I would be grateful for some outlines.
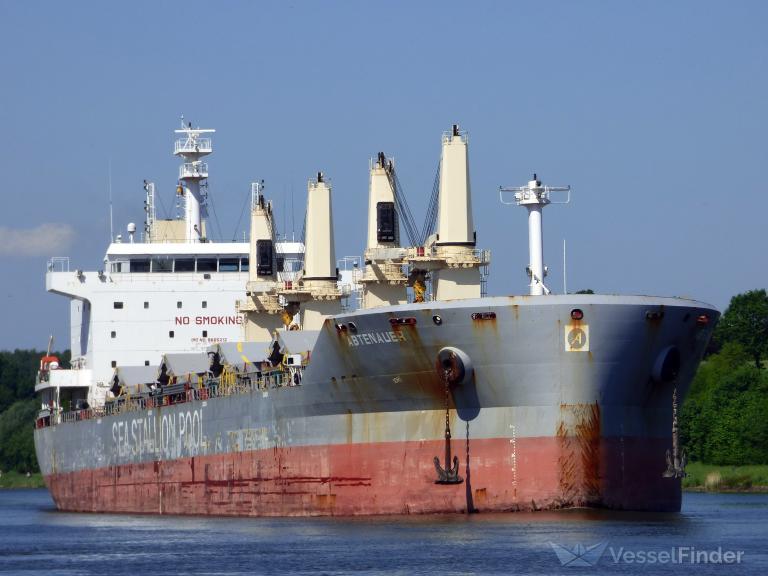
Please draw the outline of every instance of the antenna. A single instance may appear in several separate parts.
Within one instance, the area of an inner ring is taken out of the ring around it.
[[[109,201],[109,207],[110,229],[110,243],[114,241],[113,226],[113,211],[112,188],[112,171],[111,158],[109,158],[108,165],[108,179]]]
[[[550,203],[565,204],[570,203],[570,186],[562,187],[554,187],[544,186],[535,173],[532,180],[525,187],[499,187],[499,195],[501,203],[509,205],[514,204],[526,207],[528,211],[529,237],[529,263],[527,270],[530,280],[530,295],[545,295],[551,292],[544,283],[544,278],[548,273],[543,261],[542,208]],[[550,196],[552,192],[568,192],[565,201],[552,202]],[[503,194],[514,192],[514,201],[506,201]]]
[[[563,242],[563,293],[567,295],[567,277],[566,256],[566,241],[564,237]]]
[[[293,192],[294,192],[293,182],[291,182],[290,187],[291,206],[292,232],[292,241],[295,241],[295,219],[294,200],[294,196]]]
[[[147,242],[152,242],[153,230],[156,218],[155,195],[155,184],[144,179],[143,184],[143,188],[146,194],[144,203],[145,217],[144,231]]]
[[[174,155],[181,157],[182,163],[179,167],[179,173],[177,191],[177,215],[180,216],[182,202],[184,207],[185,239],[187,243],[196,243],[206,241],[202,234],[203,220],[207,214],[206,209],[208,197],[206,186],[208,175],[208,164],[201,159],[212,153],[212,141],[210,135],[216,131],[211,129],[192,128],[192,123],[185,120],[182,115],[180,128],[174,131],[179,136],[174,145]],[[212,202],[211,207],[216,215]]]
[[[255,210],[261,202],[262,193],[263,189],[263,180],[260,182],[251,182],[251,211]]]

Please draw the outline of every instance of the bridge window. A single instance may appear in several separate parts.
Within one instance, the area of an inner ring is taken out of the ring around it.
[[[150,361],[149,360],[145,360],[144,363],[145,366],[149,366],[150,365]]]
[[[195,272],[195,260],[192,258],[188,259],[175,259],[175,272]]]
[[[138,273],[145,273],[150,271],[150,263],[149,259],[136,259],[131,261],[130,266],[130,271]]]
[[[112,368],[116,368],[117,364],[118,363],[114,360],[111,361],[111,366]]]
[[[149,303],[150,302],[146,301],[142,304],[144,304],[144,309],[148,309],[149,307]]]
[[[174,331],[169,331],[169,338],[174,338],[175,334]]]
[[[152,258],[152,272],[159,273],[167,273],[172,272],[173,268],[173,260],[168,258]]]
[[[240,269],[243,273],[249,271],[249,258],[245,257],[247,258],[241,258],[240,261]]]
[[[197,272],[217,272],[217,258],[199,258],[197,261]]]
[[[177,308],[180,309],[182,308],[182,301],[177,301]]]
[[[219,261],[219,272],[239,272],[239,258],[221,258]]]
[[[113,308],[116,309],[123,309],[123,302],[119,301],[114,301],[113,304]]]
[[[112,339],[116,338],[116,331],[111,331],[110,335]]]
[[[202,301],[202,308],[207,308],[207,301]]]
[[[203,330],[202,332],[202,336],[205,337],[207,337],[208,333],[207,330]]]

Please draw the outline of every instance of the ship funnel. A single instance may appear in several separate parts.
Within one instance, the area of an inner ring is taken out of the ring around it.
[[[543,248],[542,213],[543,207],[551,203],[566,204],[570,201],[570,186],[562,187],[553,187],[543,186],[541,181],[534,172],[533,179],[524,187],[499,187],[500,201],[504,204],[513,204],[526,207],[528,211],[529,239],[529,263],[527,270],[530,279],[529,288],[530,295],[543,295],[551,293],[543,281],[548,272],[543,262]],[[552,192],[566,192],[567,196],[564,201],[553,201],[550,197]],[[509,200],[508,193],[514,193],[514,200]]]

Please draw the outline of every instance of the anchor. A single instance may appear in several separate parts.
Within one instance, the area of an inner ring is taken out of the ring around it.
[[[451,437],[450,425],[449,421],[450,415],[449,401],[450,387],[450,382],[452,374],[451,359],[444,361],[442,377],[444,383],[446,414],[445,418],[446,422],[445,429],[445,469],[441,466],[439,457],[434,457],[434,463],[438,477],[434,484],[459,484],[463,482],[463,478],[459,476],[459,461],[458,456],[454,456],[451,460],[451,447],[450,443]]]
[[[679,452],[679,443],[678,428],[677,411],[678,407],[677,402],[677,392],[676,387],[673,390],[673,408],[672,431],[672,452],[669,450],[666,451],[666,456],[667,468],[663,474],[663,478],[681,478],[687,476],[685,469],[687,462],[687,455],[684,449]]]

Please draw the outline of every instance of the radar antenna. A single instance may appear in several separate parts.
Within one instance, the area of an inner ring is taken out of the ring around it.
[[[543,263],[542,211],[544,206],[552,203],[557,204],[566,204],[570,202],[570,186],[560,187],[543,186],[541,181],[534,172],[533,179],[524,187],[499,187],[499,195],[501,203],[508,205],[514,204],[527,207],[528,213],[529,235],[529,264],[527,268],[527,272],[530,278],[530,295],[547,295],[551,292],[544,283],[544,279],[547,274],[547,269]],[[552,201],[550,197],[552,192],[567,192],[566,200]],[[507,200],[506,193],[514,193],[514,201]]]
[[[181,121],[181,128],[174,131],[181,136],[176,140],[173,153],[184,161],[179,168],[177,196],[179,203],[183,197],[185,216],[185,240],[190,243],[205,242],[202,223],[207,214],[207,200],[206,183],[208,176],[208,164],[200,159],[212,153],[212,142],[210,136],[216,130],[193,128],[191,122],[184,123],[184,118],[182,114]]]

